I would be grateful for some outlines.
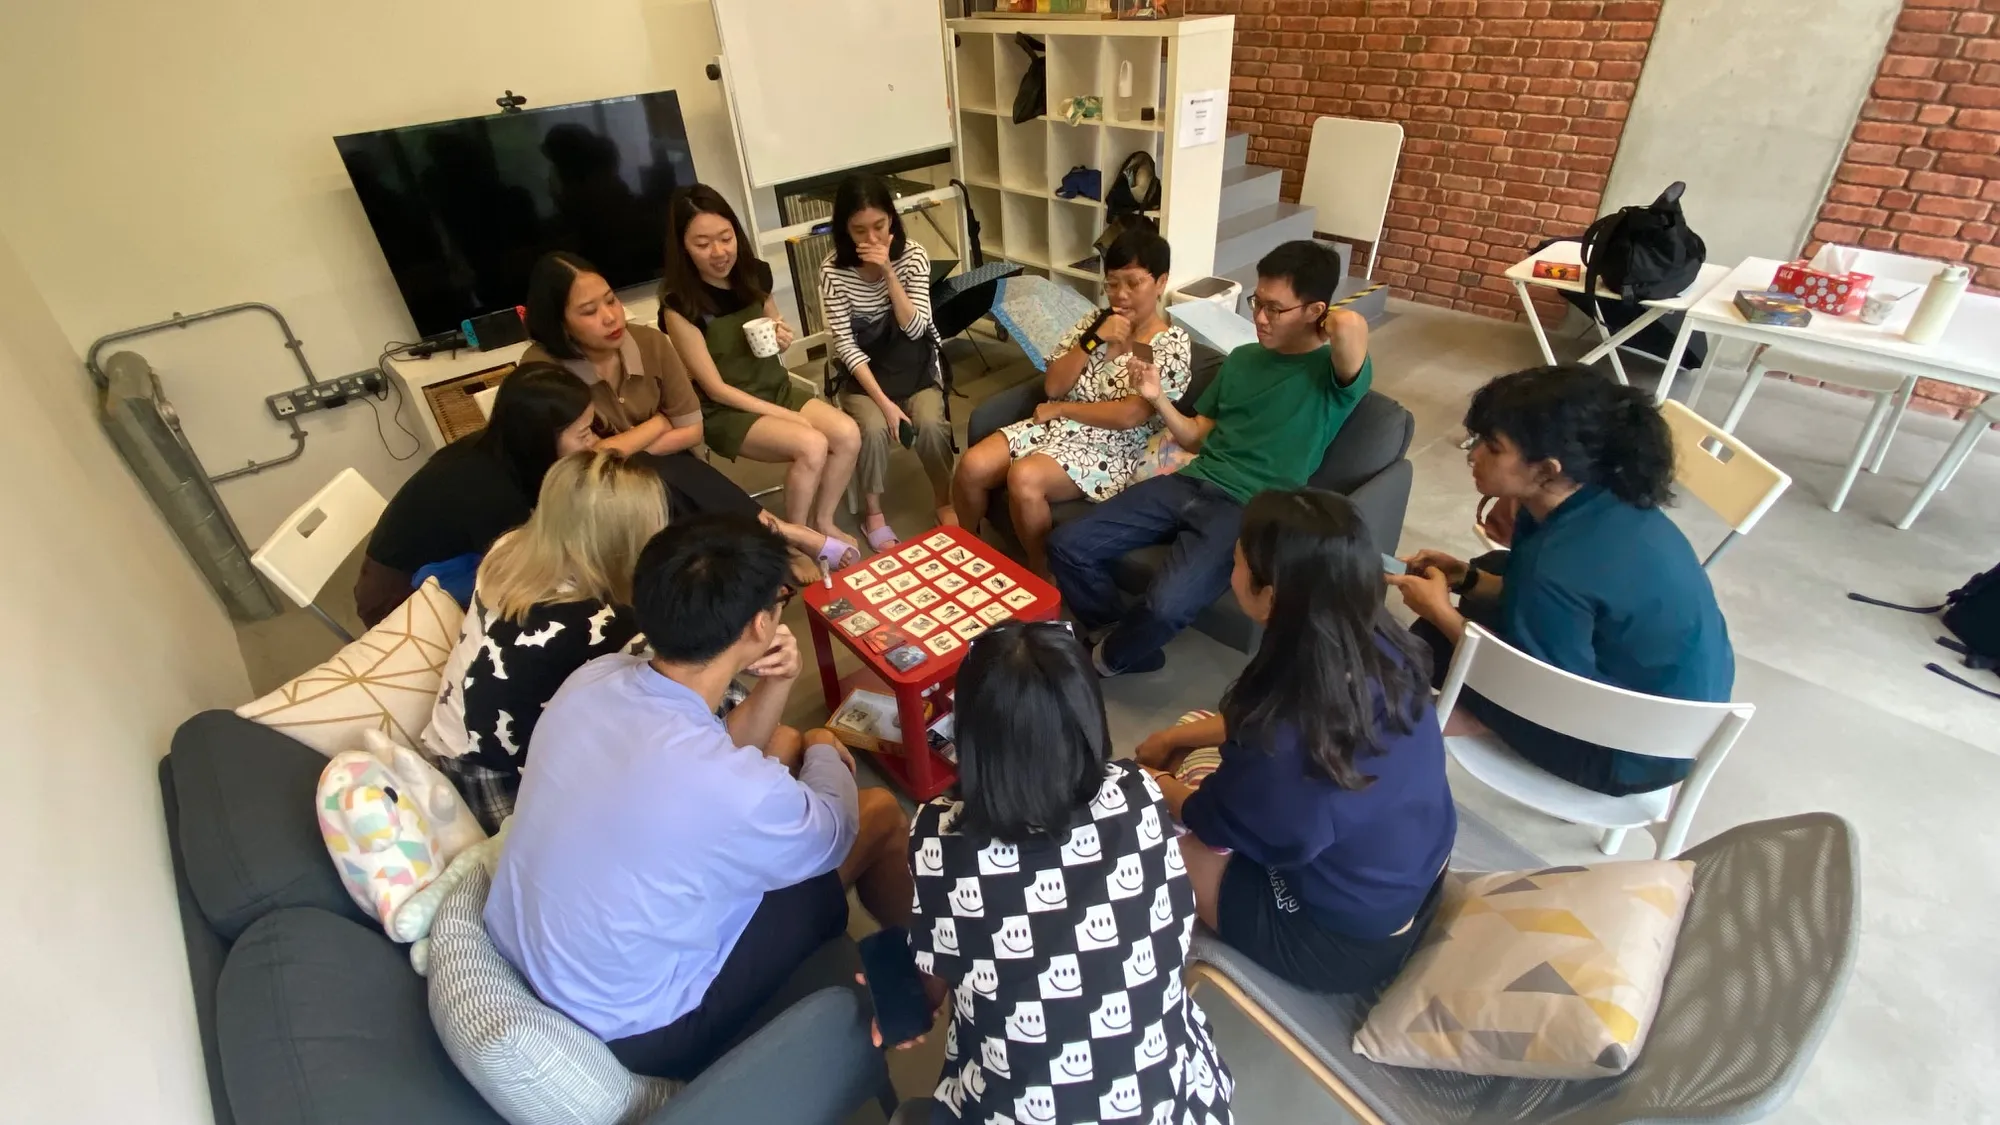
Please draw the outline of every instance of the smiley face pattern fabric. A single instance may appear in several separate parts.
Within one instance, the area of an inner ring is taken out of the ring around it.
[[[991,1125],[1070,1125],[1119,1122],[1134,1125],[1230,1125],[1233,1081],[1213,1045],[1203,1012],[1183,991],[1182,970],[1195,917],[1193,895],[1159,789],[1130,762],[1113,762],[1094,801],[1076,812],[1064,833],[1011,843],[972,838],[953,829],[960,805],[946,796],[921,808],[911,832],[911,864],[916,877],[915,915],[908,927],[917,967],[941,978],[952,988],[952,1012],[933,1120]]]

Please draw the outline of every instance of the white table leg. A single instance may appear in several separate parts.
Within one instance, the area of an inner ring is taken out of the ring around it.
[[[1883,393],[1875,396],[1876,401],[1866,421],[1864,429],[1844,470],[1844,474],[1835,494],[1828,506],[1830,511],[1838,513],[1842,508],[1854,482],[1874,445],[1881,426],[1893,406],[1893,394]]]
[[[1629,386],[1629,380],[1623,368],[1618,352],[1618,342],[1610,333],[1607,325],[1600,319],[1594,319],[1595,327],[1602,343],[1578,362],[1587,365],[1602,357],[1608,356],[1616,379],[1621,386]],[[1618,339],[1622,339],[1626,333],[1622,333]],[[1627,334],[1631,330],[1628,325]]]
[[[1883,466],[1888,449],[1903,418],[1917,382],[1916,376],[1905,377],[1897,395],[1894,408],[1867,467],[1870,472],[1879,474]]]
[[[1975,412],[1956,436],[1922,487],[1909,509],[1896,524],[1898,530],[1907,530],[1934,496],[1947,485],[1970,455],[1980,438],[1993,420],[1986,412]]]
[[[1514,285],[1530,326],[1547,364],[1553,366],[1556,362],[1551,346],[1530,297],[1527,283],[1515,280]]]
[[[1667,400],[1678,376],[1679,366],[1694,329],[1693,319],[1684,316],[1682,325],[1670,350],[1655,396],[1655,406],[1661,405]],[[1714,351],[1714,341],[1710,340],[1710,353]]]

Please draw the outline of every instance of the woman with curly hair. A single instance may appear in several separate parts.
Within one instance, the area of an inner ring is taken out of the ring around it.
[[[1409,556],[1410,574],[1388,577],[1420,620],[1413,631],[1435,650],[1434,676],[1441,680],[1468,619],[1543,662],[1595,681],[1650,695],[1712,703],[1730,700],[1734,667],[1728,631],[1706,573],[1685,537],[1660,509],[1669,500],[1675,462],[1668,426],[1644,393],[1577,366],[1533,368],[1498,377],[1475,393],[1465,418],[1467,459],[1480,494],[1519,503],[1510,552],[1480,559],[1478,567],[1432,549]],[[1618,752],[1540,727],[1467,691],[1447,733],[1469,732],[1482,724],[1536,765],[1576,784],[1614,796],[1660,789],[1684,779],[1693,762]]]

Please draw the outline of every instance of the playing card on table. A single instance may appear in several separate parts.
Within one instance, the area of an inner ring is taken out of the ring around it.
[[[915,574],[905,571],[893,575],[889,581],[890,586],[899,592],[904,592],[921,585],[921,581]]]
[[[941,595],[936,591],[927,587],[923,587],[910,591],[907,598],[911,605],[919,609],[927,608],[941,600]]]
[[[939,532],[925,539],[922,544],[935,550],[944,550],[952,545],[953,541],[950,535],[943,532]]]
[[[877,576],[869,569],[863,567],[845,576],[842,581],[849,587],[858,590],[877,583]]]
[[[877,653],[883,653],[891,649],[910,643],[910,638],[901,630],[893,626],[885,625],[869,632],[864,638],[866,645]]]
[[[914,644],[907,644],[888,651],[884,658],[899,671],[906,671],[928,659],[928,654],[920,647]]]
[[[996,574],[984,580],[981,585],[993,594],[1001,594],[1014,587],[1017,583],[1005,574]]]
[[[839,622],[841,628],[851,636],[858,636],[879,626],[880,622],[867,612],[858,612]]]
[[[962,640],[951,632],[947,631],[941,633],[925,642],[926,647],[934,654],[942,656],[962,646]]]
[[[893,622],[898,622],[914,613],[916,609],[900,598],[881,607],[879,612],[887,619]]]
[[[974,578],[979,578],[994,569],[992,565],[983,559],[971,558],[964,563],[962,568],[964,573]]]
[[[1017,611],[1036,601],[1036,596],[1024,588],[1015,588],[1002,595],[1002,602]]]
[[[973,557],[971,552],[962,546],[954,546],[943,552],[943,559],[955,565],[962,564]]]
[[[971,587],[958,594],[956,599],[968,609],[975,609],[991,600],[991,596],[983,590],[977,587]]]
[[[933,615],[940,623],[948,625],[965,616],[967,611],[956,603],[946,602],[935,610]]]
[[[846,598],[841,598],[827,604],[822,611],[828,621],[837,621],[852,614],[856,611],[856,607]]]
[[[882,556],[870,564],[870,569],[878,575],[885,576],[897,570],[901,569],[902,565],[894,556]]]
[[[896,596],[896,590],[889,584],[885,582],[863,591],[863,597],[872,605],[877,605]]]
[[[941,575],[948,573],[948,568],[941,562],[933,557],[918,564],[915,569],[917,574],[927,579],[934,579]]]
[[[936,587],[946,593],[953,593],[965,587],[968,583],[966,579],[954,573],[948,573],[936,579]]]
[[[898,557],[908,563],[915,563],[930,556],[930,551],[922,545],[912,545],[897,552]]]
[[[999,602],[995,602],[984,607],[978,611],[977,618],[991,626],[1013,615],[1011,609]]]
[[[968,617],[952,626],[952,631],[960,637],[969,640],[986,631],[987,625],[974,617]]]
[[[900,623],[900,627],[915,638],[922,639],[940,627],[939,623],[929,615],[919,614]]]

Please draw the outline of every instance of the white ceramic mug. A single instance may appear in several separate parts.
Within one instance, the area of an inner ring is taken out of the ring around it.
[[[749,320],[743,324],[743,331],[752,353],[759,358],[768,358],[778,355],[780,351],[777,329],[777,323],[774,319],[766,317]]]

